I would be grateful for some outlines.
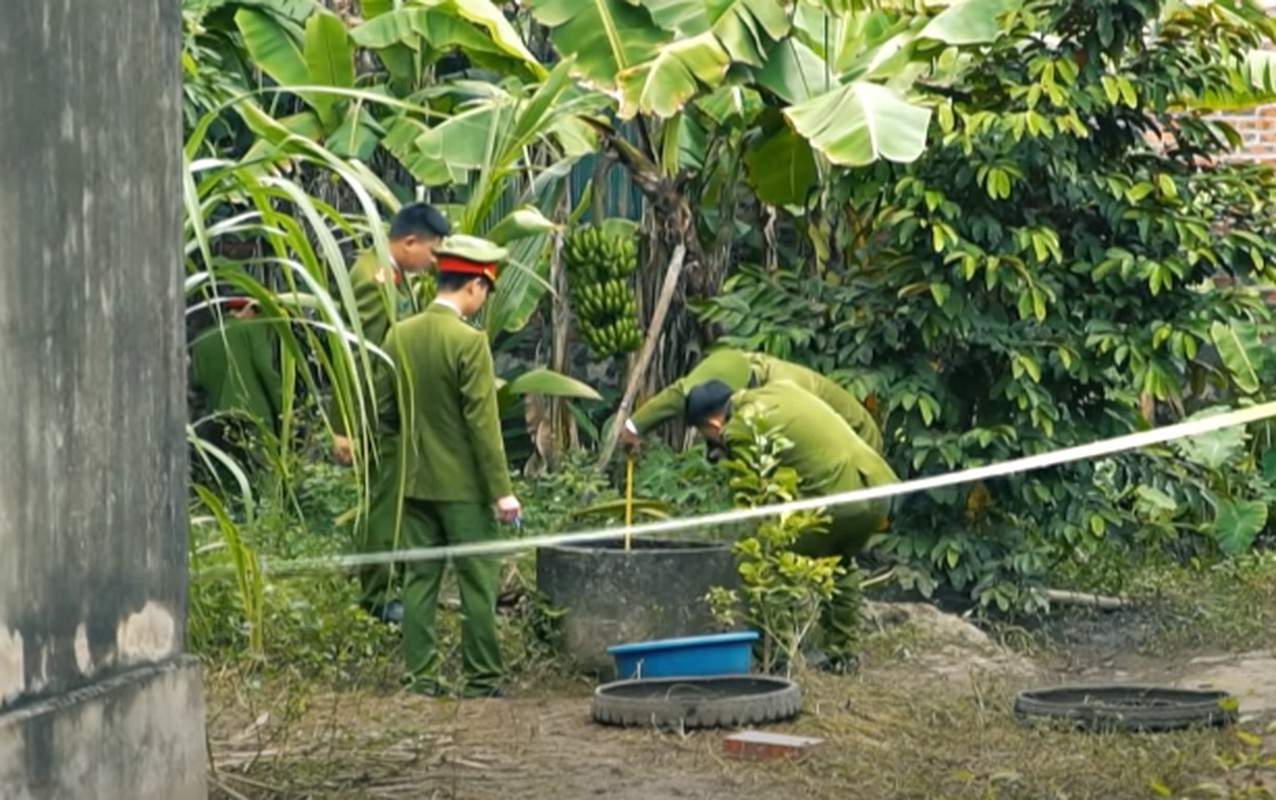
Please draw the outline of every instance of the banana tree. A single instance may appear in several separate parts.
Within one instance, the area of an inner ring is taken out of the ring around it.
[[[365,4],[366,20],[354,25],[313,0],[270,2],[263,0],[212,0],[224,14],[233,11],[233,24],[252,63],[281,87],[296,95],[306,107],[278,121],[291,132],[321,143],[338,157],[370,160],[386,132],[379,119],[382,109],[400,102],[421,107],[427,97],[417,91],[432,80],[432,69],[449,52],[459,51],[464,59],[477,66],[534,80],[546,74],[492,0],[413,0],[396,9]],[[361,50],[373,54],[384,70],[357,68]]]
[[[593,134],[581,118],[597,112],[608,102],[603,94],[580,89],[570,80],[571,61],[559,64],[542,82],[529,86],[509,80],[504,87],[490,86],[484,95],[462,105],[454,115],[428,128],[415,114],[403,113],[390,128],[386,143],[419,182],[429,187],[456,186],[465,202],[443,206],[459,231],[489,238],[510,249],[510,258],[500,288],[483,312],[482,322],[490,337],[522,329],[548,288],[546,251],[557,225],[538,210],[557,207],[573,164],[596,148]]]
[[[558,51],[574,59],[573,74],[584,84],[613,96],[621,121],[631,120],[640,137],[631,143],[609,124],[595,124],[613,158],[624,166],[664,225],[653,233],[654,252],[668,254],[683,245],[694,267],[683,272],[686,296],[695,299],[713,295],[726,272],[735,239],[768,235],[764,217],[786,208],[816,244],[817,263],[827,256],[831,232],[811,209],[833,170],[860,167],[880,161],[909,162],[922,155],[933,112],[914,92],[914,82],[935,64],[945,68],[955,61],[954,51],[997,38],[1008,23],[1003,12],[1015,13],[1015,0],[958,0],[944,9],[916,9],[910,5],[768,0],[524,0],[533,17],[548,29]],[[669,324],[683,335],[665,335],[653,369],[670,377],[686,368],[687,335],[701,326],[687,315],[675,315]],[[739,213],[757,200],[764,206],[750,225]],[[652,299],[658,292],[651,275],[644,275],[643,294]]]
[[[963,53],[1001,37],[1022,16],[1018,0],[962,0],[934,9],[893,4],[768,0],[596,0],[527,0],[532,16],[551,29],[556,48],[577,58],[576,76],[617,98],[619,118],[635,118],[646,133],[646,147],[627,146],[614,132],[603,132],[617,159],[625,165],[664,219],[691,217],[681,189],[691,182],[699,197],[716,197],[736,184],[740,172],[756,198],[766,206],[789,210],[811,237],[821,264],[830,249],[828,223],[810,211],[834,169],[858,168],[881,161],[908,163],[922,155],[933,112],[916,85],[922,77],[938,83],[962,64]],[[737,226],[727,201],[709,230],[719,238]],[[692,235],[682,241],[697,263],[712,262]],[[699,294],[713,292],[714,280],[709,275]],[[723,250],[719,240],[709,250]],[[623,38],[609,34],[624,29]]]
[[[517,397],[533,394],[570,399],[581,399],[599,401],[603,398],[597,391],[585,383],[545,368],[533,368],[522,373],[508,381],[497,378],[498,400],[502,416],[511,410]]]
[[[220,4],[233,10],[234,25],[253,64],[282,88],[307,87],[312,91],[297,90],[295,94],[305,105],[305,110],[281,118],[281,123],[291,131],[319,142],[338,157],[367,160],[375,149],[381,132],[374,117],[361,101],[351,101],[338,92],[356,89],[355,49],[343,19],[315,2],[260,3],[249,0],[236,0]]]
[[[832,166],[855,167],[883,160],[905,162],[916,159],[924,148],[931,110],[909,94],[912,86],[949,47],[974,45],[995,39],[1004,28],[1000,15],[1015,12],[1016,0],[960,0],[936,14],[915,13],[899,5],[866,12],[834,7],[832,3],[799,2],[793,9],[786,0],[587,0],[527,0],[534,18],[551,29],[556,48],[577,59],[575,73],[582,81],[616,96],[622,120],[642,114],[666,121],[685,110],[688,104],[723,86],[754,89],[782,114],[782,122],[752,143],[759,164],[771,164],[775,174],[756,175],[755,184],[766,187],[771,201],[803,202],[808,185],[785,180],[779,175],[795,164],[809,162],[811,150]]]
[[[542,81],[548,73],[529,50],[518,33],[499,8],[488,0],[410,0],[403,3],[362,3],[364,22],[351,30],[351,38],[356,45],[374,53],[389,76],[388,86],[399,96],[410,97],[434,83],[428,67],[436,65],[450,52],[459,51],[468,65],[500,75],[531,81]]]

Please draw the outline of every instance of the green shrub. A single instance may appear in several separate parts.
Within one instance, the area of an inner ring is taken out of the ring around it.
[[[760,519],[754,532],[733,544],[741,580],[738,591],[715,586],[706,598],[717,620],[726,625],[743,624],[761,634],[761,669],[769,673],[781,667],[788,673],[799,660],[803,646],[819,621],[821,606],[833,596],[835,580],[843,571],[836,558],[813,558],[795,553],[790,549],[804,533],[826,530],[828,516],[816,511],[804,511]],[[752,508],[798,499],[798,476],[791,468],[780,465],[778,455],[793,445],[774,427],[756,405],[746,405],[737,412],[752,432],[750,443],[734,452],[726,464],[732,475],[730,482],[738,507]]]
[[[1220,329],[1249,326],[1255,340],[1273,331],[1268,310],[1248,282],[1276,277],[1276,179],[1266,166],[1214,163],[1238,138],[1226,124],[1190,110],[1243,84],[1239,56],[1258,47],[1272,24],[1246,4],[1229,13],[1206,5],[1168,9],[1135,0],[1107,0],[1086,5],[1028,2],[1027,29],[989,46],[948,85],[933,88],[937,109],[927,151],[916,163],[850,170],[831,182],[821,203],[847,209],[828,244],[841,253],[845,274],[741,270],[700,313],[727,331],[724,344],[767,350],[841,378],[862,398],[874,397],[890,461],[904,479],[976,467],[1129,433],[1148,425],[1147,411],[1163,422],[1187,413],[1209,374],[1243,389],[1236,358],[1220,344]],[[1203,459],[1173,446],[1114,456],[1102,464],[1081,462],[979,484],[930,491],[905,498],[880,548],[905,563],[899,578],[927,590],[946,583],[1000,608],[1036,609],[1046,580],[1118,588],[1132,564],[1144,559],[1210,557],[1243,549],[1272,523],[1257,510],[1273,499],[1261,484],[1271,436],[1261,429],[1248,456]],[[1208,363],[1203,350],[1218,345],[1226,371]],[[1215,275],[1234,277],[1234,285],[1213,287]]]

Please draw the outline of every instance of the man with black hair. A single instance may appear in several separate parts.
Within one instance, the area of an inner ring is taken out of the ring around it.
[[[737,411],[753,403],[792,445],[777,455],[782,464],[793,469],[799,477],[799,491],[803,497],[818,497],[896,483],[899,479],[880,455],[868,446],[836,412],[816,396],[790,381],[773,381],[754,388],[737,391],[721,380],[711,380],[692,387],[686,396],[684,415],[687,424],[697,428],[706,439],[725,448],[728,452],[754,438]],[[875,532],[884,530],[891,505],[889,498],[832,507],[827,531],[804,533],[794,545],[794,552],[812,557],[839,557],[847,567]],[[825,652],[828,658],[820,667],[832,671],[844,671],[853,665],[859,624],[854,577],[849,572],[841,578],[831,601],[822,611]]]
[[[677,417],[682,413],[687,393],[693,387],[712,380],[721,381],[733,390],[763,386],[773,381],[787,380],[815,395],[828,405],[876,452],[881,452],[882,440],[877,424],[864,406],[842,386],[814,370],[764,354],[722,348],[711,353],[687,375],[664,389],[638,408],[631,418],[623,422],[620,439],[630,451],[639,448],[643,436],[653,429]]]
[[[521,509],[513,491],[501,432],[494,365],[486,333],[468,322],[482,307],[495,285],[498,263],[506,259],[508,251],[476,237],[457,235],[445,240],[439,251],[436,300],[423,312],[393,325],[383,347],[395,362],[394,376],[386,368],[378,371],[377,392],[382,429],[398,437],[406,454],[407,472],[402,511],[403,541],[410,549],[491,541],[500,538],[499,523],[517,520]],[[471,556],[454,559],[460,593],[462,620],[463,696],[499,697],[503,670],[496,624],[496,602],[502,564],[498,557]],[[441,694],[435,618],[445,564],[441,559],[409,562],[405,590],[404,646],[410,690],[428,694]],[[402,403],[394,402],[396,375]]]
[[[391,324],[396,320],[419,311],[416,297],[406,286],[406,274],[419,273],[434,265],[436,248],[450,230],[447,220],[432,205],[417,203],[402,207],[393,218],[389,234],[388,248],[392,263],[385,265],[381,263],[374,249],[366,251],[357,258],[348,273],[364,339],[373,346],[380,346]],[[350,462],[350,444],[341,419],[334,419],[334,427],[338,433],[336,447],[338,461]]]
[[[379,348],[394,321],[420,311],[416,297],[407,285],[406,274],[421,272],[434,265],[436,248],[449,232],[448,222],[439,211],[429,204],[417,203],[404,206],[396,213],[391,223],[388,245],[391,263],[382,265],[374,249],[359,255],[349,274],[364,341]],[[384,438],[370,471],[370,485],[367,506],[357,523],[356,542],[361,552],[385,552],[394,548],[397,528],[398,485],[396,441]],[[361,589],[361,607],[384,622],[401,624],[403,613],[401,601],[390,598],[396,570],[390,566],[378,564],[361,567],[358,572]],[[352,444],[342,416],[332,413],[335,459],[343,465],[352,462]],[[371,407],[375,408],[379,398],[370,398]]]

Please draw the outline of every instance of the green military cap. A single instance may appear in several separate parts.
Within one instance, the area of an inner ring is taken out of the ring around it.
[[[495,284],[498,264],[508,257],[508,250],[482,238],[463,234],[455,234],[444,239],[436,251],[439,272],[481,275]]]

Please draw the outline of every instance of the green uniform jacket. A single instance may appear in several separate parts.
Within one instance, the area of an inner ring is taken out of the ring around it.
[[[687,375],[658,393],[634,413],[631,419],[640,436],[683,414],[686,394],[695,386],[713,379],[721,380],[734,390],[748,389],[751,377],[758,387],[779,380],[789,381],[817,396],[826,403],[876,452],[881,452],[882,440],[880,431],[867,409],[840,385],[811,369],[763,354],[753,354],[731,349],[719,349],[710,354]]]
[[[378,371],[377,396],[381,403],[381,423],[387,431],[397,431],[409,443],[405,496],[426,501],[488,504],[513,493],[501,432],[494,366],[486,334],[465,322],[453,308],[435,302],[422,313],[394,325],[386,338],[385,349],[394,359],[405,408],[411,409],[406,420],[400,420],[394,393],[393,375],[387,369]]]
[[[764,386],[738,391],[732,398],[733,415],[723,428],[723,442],[728,450],[751,441],[753,437],[738,411],[748,403],[757,403],[763,407],[769,421],[792,442],[792,447],[778,455],[781,462],[798,473],[801,493],[807,497],[823,496],[895,483],[899,480],[889,465],[858,436],[826,403],[793,382],[775,379]],[[887,498],[870,502],[868,509],[861,505],[833,511],[834,515],[871,513],[877,517],[884,516],[889,504]]]
[[[272,339],[270,325],[265,322],[247,321],[227,316],[220,330],[215,324],[199,334],[191,349],[194,382],[208,394],[213,412],[245,411],[265,424],[272,430],[276,429],[281,406],[282,380],[272,361]]]
[[[413,294],[405,287],[395,286],[395,276],[403,277],[394,267],[382,265],[374,251],[368,251],[358,257],[348,273],[363,335],[364,341],[374,346],[381,347],[392,323],[396,320],[405,318],[419,311]],[[341,435],[350,435],[344,422],[336,412],[335,403],[330,411],[335,433]],[[374,409],[379,405],[379,397],[367,400]],[[374,364],[381,360],[370,356]]]

